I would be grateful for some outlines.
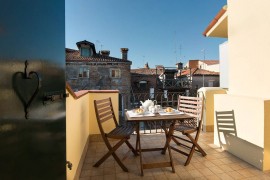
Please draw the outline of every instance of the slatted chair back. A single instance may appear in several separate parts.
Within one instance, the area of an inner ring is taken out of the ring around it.
[[[111,100],[110,96],[109,98],[104,99],[100,100],[94,100],[94,104],[97,121],[99,128],[101,132],[101,134],[105,134],[105,132],[104,128],[102,124],[109,121],[113,121],[115,125],[115,127],[118,126],[118,123],[116,118],[115,115]]]
[[[201,97],[193,97],[183,96],[179,96],[178,101],[178,110],[195,118],[193,119],[195,120],[191,121],[184,122],[186,126],[188,126],[197,127],[200,132],[200,130],[202,125],[203,107],[203,98]]]

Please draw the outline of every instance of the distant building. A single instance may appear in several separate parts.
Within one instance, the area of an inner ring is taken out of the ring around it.
[[[106,50],[97,53],[94,44],[85,40],[76,43],[78,50],[66,48],[66,80],[74,90],[101,90],[116,89],[120,91],[120,93],[130,93],[131,82],[130,69],[132,62],[127,59],[128,52],[128,48],[121,48],[122,55],[122,59],[109,56],[110,51]]]
[[[131,83],[132,91],[135,93],[148,93],[150,88],[154,88],[156,92],[157,90],[157,78],[162,74],[163,70],[163,66],[158,66],[155,68],[150,68],[148,64],[149,63],[146,63],[143,68],[133,69],[131,69]]]
[[[155,68],[150,68],[148,64],[149,63],[146,63],[143,68],[133,69],[131,69],[131,80],[132,92],[135,93],[149,93],[150,91],[159,92],[164,92],[165,89],[169,92],[177,92],[184,91],[190,87],[187,87],[184,88],[180,86],[180,78],[177,77],[178,69],[175,67],[165,67],[162,65],[158,65],[157,64]]]
[[[180,80],[182,88],[183,87],[187,87],[188,85],[191,89],[196,90],[202,87],[219,87],[219,72],[216,72],[202,69],[196,68],[189,68],[187,69],[181,70],[181,73],[178,73],[177,76],[182,80]]]
[[[185,67],[188,68],[197,68],[207,70],[209,71],[220,72],[219,67],[219,60],[190,60],[186,63]]]

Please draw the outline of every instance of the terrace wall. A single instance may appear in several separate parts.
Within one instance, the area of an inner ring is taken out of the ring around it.
[[[79,175],[86,155],[87,150],[89,146],[89,142],[93,141],[100,137],[96,134],[100,134],[96,119],[93,101],[99,99],[111,97],[116,116],[119,122],[118,115],[119,114],[118,107],[118,96],[119,92],[116,90],[112,90],[104,91],[106,90],[97,91],[93,91],[87,90],[81,91],[74,93],[68,85],[67,87],[67,92],[71,94],[66,100],[66,155],[67,161],[70,161],[73,165],[72,170],[67,169],[67,179],[70,180],[79,179]],[[108,123],[110,124],[106,124],[106,129],[108,130],[112,129],[114,125],[113,123]]]

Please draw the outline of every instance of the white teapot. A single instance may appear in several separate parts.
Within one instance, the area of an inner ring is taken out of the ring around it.
[[[148,99],[149,100],[147,100],[144,102],[140,101],[142,105],[145,110],[149,110],[149,107],[151,107],[155,105],[156,100],[153,101]]]

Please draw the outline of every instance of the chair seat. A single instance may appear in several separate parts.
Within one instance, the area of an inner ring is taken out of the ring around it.
[[[132,126],[117,126],[117,127],[112,130],[112,131],[105,135],[109,138],[118,139],[126,138],[125,137],[129,139],[130,135],[134,132],[134,127]]]
[[[183,134],[196,132],[197,130],[198,129],[193,127],[180,125],[179,126],[175,126],[175,130],[183,133]]]

